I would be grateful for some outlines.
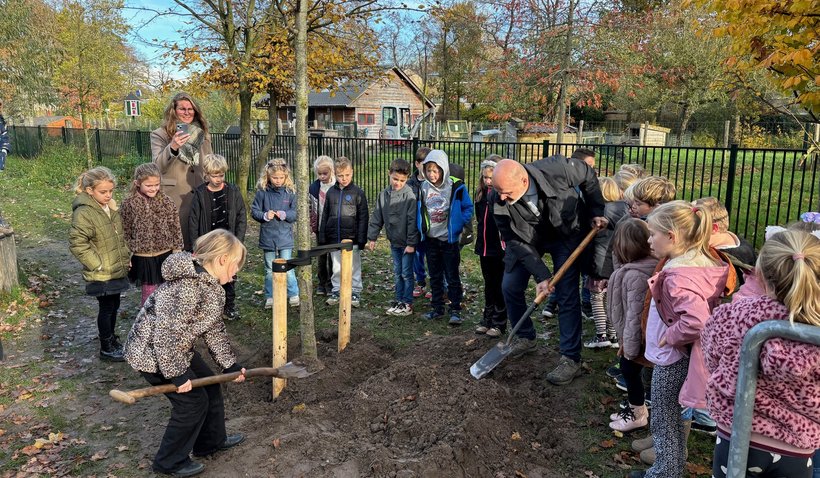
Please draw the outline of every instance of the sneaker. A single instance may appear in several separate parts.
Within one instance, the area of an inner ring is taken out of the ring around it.
[[[617,336],[613,335],[614,336],[607,337],[611,344],[610,347],[614,349],[619,349],[620,347],[619,341]]]
[[[495,327],[491,327],[486,331],[486,335],[490,337],[498,337],[502,335],[504,333],[500,329]]]
[[[691,424],[691,430],[694,431],[707,434],[712,436],[716,436],[716,432],[717,428],[715,424],[702,424],[697,422],[693,420]]]
[[[298,296],[293,296],[288,299],[289,305],[292,307],[299,307],[300,305],[300,297]]]
[[[360,305],[360,298],[358,294],[352,294],[351,300],[351,304],[353,308],[354,307],[358,308]]]
[[[483,325],[480,325],[476,327],[475,332],[477,334],[481,334],[479,335],[486,334],[489,329],[487,326]]]
[[[395,313],[397,309],[397,308],[400,304],[400,302],[396,301],[391,301],[390,305],[386,309],[386,314],[389,315],[396,315]]]
[[[432,292],[429,291],[425,293],[424,296],[427,299],[431,299],[432,297]]]
[[[442,318],[444,315],[443,311],[431,310],[423,315],[423,317],[427,320],[434,320],[440,318]]]
[[[583,374],[580,362],[576,362],[566,356],[562,356],[556,368],[547,375],[547,380],[554,385],[566,385],[572,382],[574,378]]]
[[[537,343],[535,339],[530,339],[518,336],[514,336],[511,342],[511,348],[510,357],[514,358],[522,356],[528,354],[533,353],[537,351]]]
[[[640,428],[646,427],[648,424],[648,412],[645,406],[636,406],[630,405],[625,409],[620,411],[609,425],[611,429],[621,432],[628,432]]]
[[[629,398],[625,398],[619,403],[619,408],[622,410],[630,406],[628,399]],[[645,397],[644,404],[647,408],[647,409],[651,409],[652,407],[652,403],[650,399],[646,398]]]
[[[398,316],[410,316],[413,312],[412,305],[408,303],[399,303],[394,310],[393,315]]]
[[[336,305],[339,303],[339,297],[338,293],[330,293],[326,302],[326,304],[331,306]]]
[[[542,316],[545,317],[549,318],[557,316],[558,311],[556,310],[558,309],[557,304],[553,303],[548,303],[544,308],[542,312]]]
[[[620,390],[626,392],[627,390],[628,392],[626,383],[623,374],[615,379],[616,384],[616,388]]]
[[[264,304],[265,309],[271,309],[273,305],[273,299],[271,298],[266,298],[265,305]]]
[[[417,284],[414,288],[413,293],[413,297],[416,298],[421,296],[425,294],[425,288],[423,285]]]
[[[620,369],[620,365],[621,364],[617,363],[614,365],[609,367],[605,372],[607,376],[612,378],[616,378],[622,375],[622,373]]]
[[[584,343],[584,347],[593,349],[602,348],[607,348],[611,347],[611,343],[609,339],[604,335],[596,335],[593,339],[589,341]]]
[[[324,286],[320,286],[318,287],[317,287],[315,292],[317,296],[318,295],[327,295],[327,291],[325,287]]]
[[[593,319],[593,315],[591,303],[587,302],[583,302],[581,308],[582,316],[587,319]]]
[[[461,318],[460,311],[451,311],[449,320],[448,324],[453,326],[457,326],[462,324],[463,323],[463,319]]]

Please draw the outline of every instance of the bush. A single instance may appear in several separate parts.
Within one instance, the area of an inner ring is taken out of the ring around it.
[[[29,171],[28,178],[33,184],[51,187],[70,189],[82,172],[86,169],[87,161],[85,152],[77,147],[58,144],[53,145],[47,144],[38,156],[24,160]]]

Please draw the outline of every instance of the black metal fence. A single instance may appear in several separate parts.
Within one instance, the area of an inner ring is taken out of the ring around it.
[[[820,209],[820,180],[817,157],[807,156],[805,150],[721,148],[612,145],[550,144],[547,140],[540,143],[512,143],[424,140],[391,140],[360,138],[311,136],[309,142],[309,155],[311,159],[323,154],[333,157],[346,156],[354,162],[354,180],[373,199],[388,183],[387,176],[390,162],[398,157],[411,161],[417,148],[423,146],[444,150],[452,162],[464,167],[469,191],[473,194],[480,181],[479,164],[486,156],[492,153],[527,163],[555,153],[569,156],[577,147],[590,147],[596,151],[596,168],[601,176],[612,175],[623,163],[641,164],[651,174],[665,176],[676,184],[679,199],[691,200],[713,195],[725,203],[730,212],[730,229],[760,246],[766,225],[783,224],[796,220],[801,212]],[[128,168],[151,159],[149,131],[89,130],[92,154],[98,164]],[[52,143],[85,147],[84,132],[80,129],[11,126],[10,130],[14,152],[25,157],[36,157],[42,149]],[[230,169],[227,180],[234,181],[240,154],[239,136],[213,133],[212,144],[215,152],[227,158]],[[294,136],[277,136],[269,157],[283,157],[291,163],[295,157],[296,145]],[[267,137],[254,135],[252,141],[251,176],[246,187],[253,189],[260,166],[255,159]]]

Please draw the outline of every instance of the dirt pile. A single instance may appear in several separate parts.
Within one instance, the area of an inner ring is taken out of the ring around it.
[[[545,354],[515,360],[509,359],[481,382],[469,376],[468,366],[489,349],[493,342],[464,335],[449,337],[425,337],[398,353],[382,348],[366,337],[356,337],[341,355],[335,352],[335,341],[320,344],[320,354],[327,368],[308,379],[290,381],[282,397],[270,403],[270,381],[228,387],[227,396],[230,431],[240,431],[248,435],[248,444],[205,462],[210,472],[219,475],[341,477],[369,476],[390,477],[458,477],[463,476],[514,477],[517,471],[530,478],[566,476],[553,468],[556,460],[581,451],[573,423],[566,418],[573,415],[570,397],[581,388],[549,388],[543,381]],[[269,363],[269,356],[263,356],[255,367]]]

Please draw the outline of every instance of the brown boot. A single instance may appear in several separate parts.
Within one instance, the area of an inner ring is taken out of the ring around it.
[[[656,452],[654,446],[640,452],[640,460],[644,463],[648,465],[653,465],[656,459]],[[688,439],[691,429],[691,421],[684,421],[683,423],[684,441],[685,445],[688,441]],[[685,450],[685,459],[688,459],[688,445]],[[634,446],[635,442],[633,442],[633,450]],[[651,435],[649,438],[651,439]]]
[[[634,452],[639,453],[654,446],[653,438],[651,434],[644,438],[638,439],[632,441],[631,447]]]

